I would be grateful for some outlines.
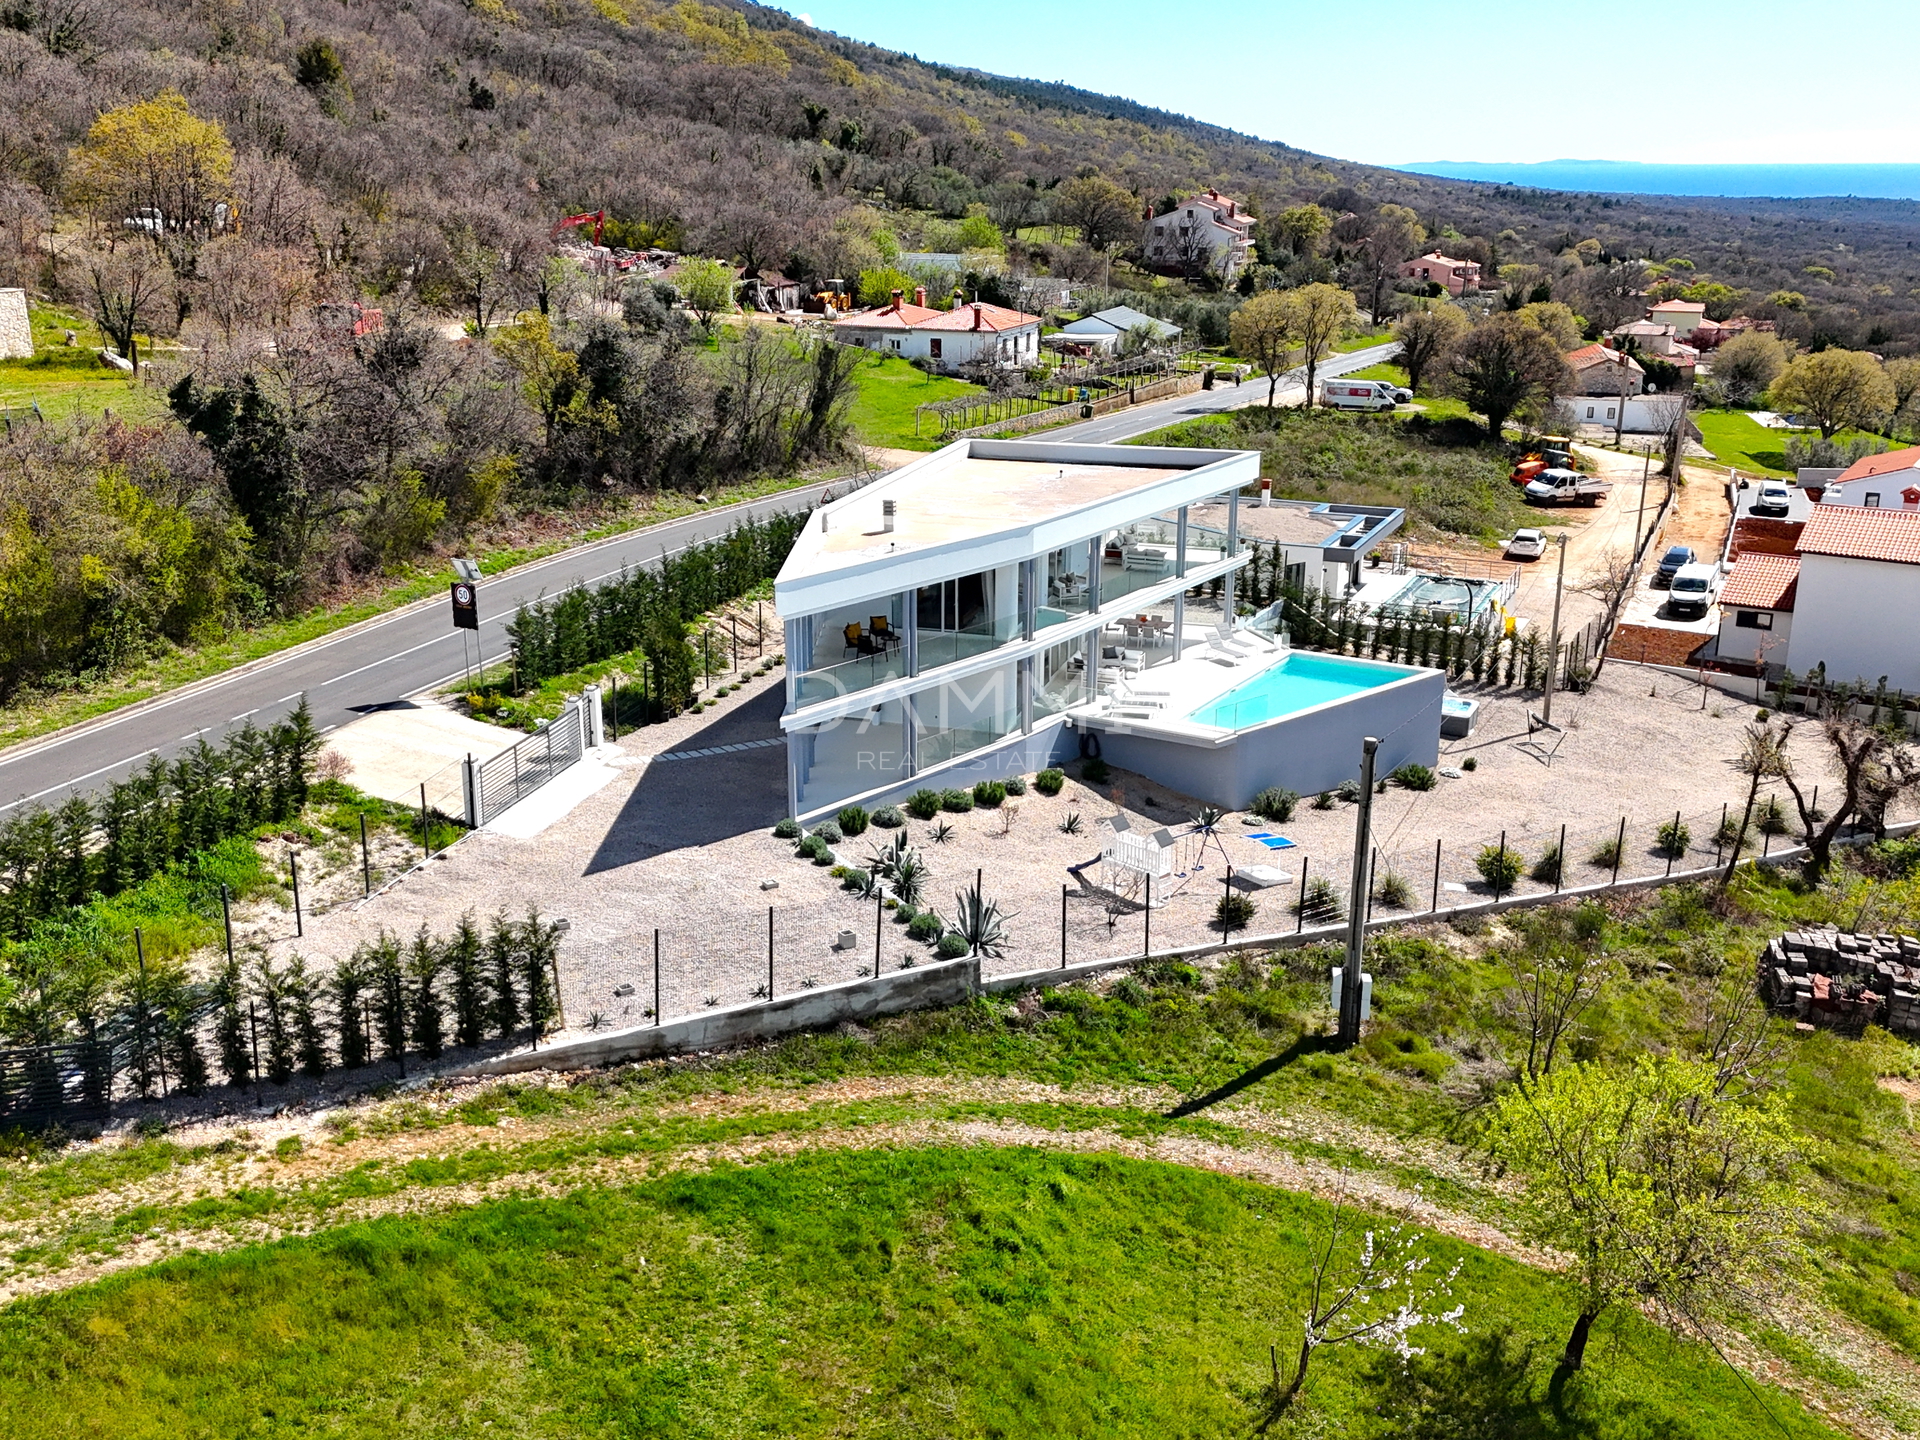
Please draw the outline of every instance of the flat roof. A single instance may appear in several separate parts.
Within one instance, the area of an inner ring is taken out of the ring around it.
[[[1149,516],[1175,509],[1258,479],[1256,452],[1047,442],[966,440],[944,447],[817,511],[797,540],[776,581],[776,605],[784,615],[810,613],[842,602],[1015,562]],[[882,529],[886,501],[894,502],[894,529]]]

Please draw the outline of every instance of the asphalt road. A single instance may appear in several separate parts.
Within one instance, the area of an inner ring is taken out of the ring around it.
[[[318,640],[0,753],[0,816],[32,801],[56,806],[69,792],[93,790],[145,763],[155,753],[168,756],[204,737],[216,745],[227,730],[249,720],[261,727],[283,718],[306,694],[317,726],[326,731],[459,676],[471,659],[494,663],[507,653],[506,625],[522,602],[557,593],[578,582],[593,585],[725,532],[741,519],[811,505],[828,486],[814,485],[635,531],[569,550],[480,583],[478,653],[471,633],[452,630],[450,599],[444,594]],[[1121,413],[1034,435],[1033,439],[1112,443],[1191,417],[1265,402],[1265,381],[1251,381],[1137,406]],[[1398,346],[1389,344],[1333,357],[1320,369],[1323,377],[1352,372],[1388,358]],[[1284,403],[1298,403],[1304,394],[1303,371],[1284,376],[1278,391]]]
[[[0,816],[29,801],[58,805],[70,791],[94,789],[138,766],[154,753],[169,755],[203,737],[216,744],[223,733],[249,719],[259,727],[280,720],[306,695],[317,726],[327,730],[460,675],[475,653],[475,634],[452,629],[450,597],[443,595],[26,744],[0,754]],[[811,506],[827,485],[810,485],[583,545],[480,582],[478,656],[492,663],[508,652],[505,629],[520,603],[563,591],[576,582],[595,584],[726,532],[744,518]]]

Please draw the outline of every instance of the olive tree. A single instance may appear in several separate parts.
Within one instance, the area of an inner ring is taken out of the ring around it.
[[[1294,309],[1286,292],[1268,291],[1254,297],[1233,312],[1230,322],[1230,334],[1235,353],[1259,367],[1269,378],[1268,409],[1274,406],[1278,378],[1287,367],[1297,344]]]
[[[1313,406],[1316,371],[1355,318],[1355,303],[1350,291],[1330,284],[1314,283],[1284,293],[1283,298],[1292,313],[1292,330],[1301,350],[1305,366],[1306,399],[1309,407]]]
[[[1433,369],[1443,366],[1460,340],[1472,327],[1471,319],[1461,310],[1450,304],[1441,303],[1410,310],[1397,319],[1393,327],[1393,337],[1400,342],[1399,362],[1408,372],[1409,388],[1419,391],[1422,379]]]
[[[1448,361],[1452,387],[1470,407],[1486,416],[1488,437],[1498,442],[1506,419],[1527,402],[1561,393],[1571,378],[1567,365],[1550,336],[1513,312],[1500,313],[1479,324],[1460,340]]]

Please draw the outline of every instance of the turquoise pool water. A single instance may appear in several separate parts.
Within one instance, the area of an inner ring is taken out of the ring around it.
[[[1237,730],[1395,682],[1407,674],[1403,669],[1346,658],[1295,651],[1270,668],[1189,716],[1197,724]]]

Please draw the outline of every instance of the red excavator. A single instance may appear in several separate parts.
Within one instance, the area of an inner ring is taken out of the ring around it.
[[[556,238],[566,229],[584,224],[590,221],[594,224],[592,242],[596,247],[600,245],[605,218],[605,211],[604,209],[565,217],[554,225],[550,231],[550,239]]]

